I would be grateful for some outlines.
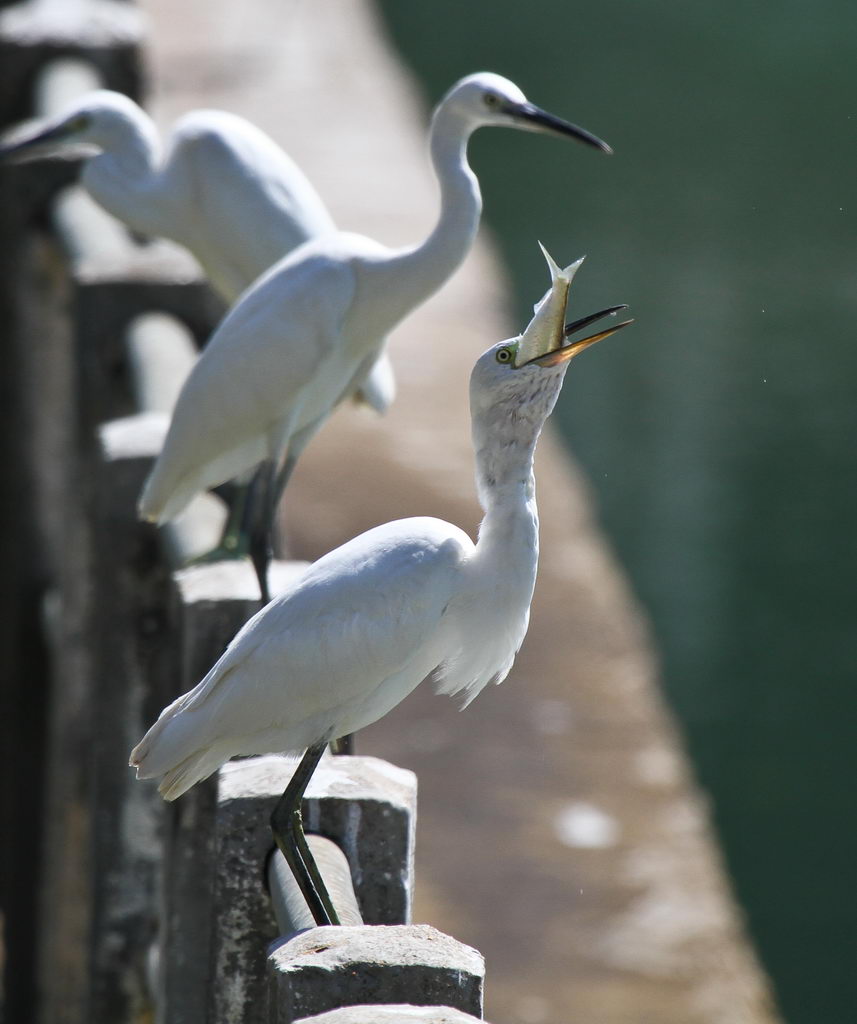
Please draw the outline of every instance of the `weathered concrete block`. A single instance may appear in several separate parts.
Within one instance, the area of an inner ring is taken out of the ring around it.
[[[279,946],[268,958],[269,1024],[287,1024],[345,1006],[374,1003],[453,1007],[481,1020],[484,961],[480,953],[427,925],[347,928],[343,927],[316,928],[302,933]]]
[[[199,652],[193,667],[188,663],[187,684],[194,685],[204,675],[237,631],[260,606],[258,582],[248,558],[191,566],[176,572],[175,577],[189,640],[194,638]],[[272,595],[280,593],[299,579],[310,563],[297,560],[274,560],[271,565],[269,581]]]
[[[331,898],[341,925],[356,926],[364,924],[353,887],[350,869],[345,855],[337,845],[323,836],[308,834],[305,838]],[[268,860],[267,875],[268,888],[280,936],[290,936],[306,929],[315,927],[316,923],[303,894],[283,854],[277,849],[272,852]]]
[[[207,1009],[211,983],[211,952],[214,924],[213,896],[215,867],[215,839],[211,825],[216,813],[216,779],[209,779],[199,784],[182,799],[166,807],[158,946],[159,951],[155,1001],[158,1024],[195,1024],[208,1020]]]
[[[50,158],[33,157],[21,163],[4,162],[1,181],[4,205],[15,205],[18,221],[29,228],[47,221],[49,205],[60,190],[76,181],[79,175],[81,155],[79,149],[70,144]],[[13,143],[36,132],[44,121],[54,116],[75,97],[102,87],[102,79],[93,65],[85,60],[60,58],[39,69],[25,113],[33,116],[2,132],[3,143]],[[6,101],[10,99],[4,74],[0,76],[0,91]]]
[[[171,414],[179,393],[197,358],[196,347],[186,328],[174,318],[158,312],[152,312],[140,316],[130,324],[126,336],[126,351],[129,361],[135,402],[138,410]]]
[[[151,704],[160,704],[159,688],[169,689],[177,656],[165,617],[170,581],[159,552],[155,530],[137,521],[135,509],[142,482],[152,463],[146,430],[133,430],[134,424],[105,424],[97,434],[97,454],[87,461],[85,484],[91,572],[85,622],[88,652],[90,721],[86,723],[91,777],[90,790],[91,812],[90,865],[92,884],[90,1015],[92,1019],[126,1021],[149,1008],[146,978],[149,948],[155,936],[157,883],[160,870],[160,832],[164,806],[152,789],[138,785],[127,768],[128,752],[143,733]]]
[[[180,565],[214,548],[219,540],[228,514],[224,502],[215,495],[206,492],[198,495],[180,515],[159,530],[158,535],[167,565]],[[117,452],[122,457],[142,457],[154,460],[161,448],[169,426],[169,414],[159,411],[147,411],[113,420],[99,428],[98,435],[101,448],[108,453]],[[231,638],[231,633],[224,633],[220,639],[222,646]],[[235,576],[241,578],[240,570]]]
[[[54,60],[71,57],[83,57],[97,69],[104,87],[124,92],[137,99],[141,94],[142,78],[139,47],[144,33],[144,19],[135,5],[111,0],[90,0],[84,3],[38,2],[32,1],[13,4],[0,10],[0,64],[3,88],[0,92],[0,125],[10,124],[32,115],[37,78],[46,64]]]
[[[99,237],[108,242],[106,231],[92,232],[85,226],[100,217],[74,219],[66,208],[67,215],[59,239],[69,251],[79,253],[73,268],[75,314],[80,338],[79,353],[81,400],[81,424],[85,433],[96,423],[135,412],[134,385],[126,341],[126,330],[137,317],[156,309],[170,315],[185,324],[199,344],[206,340],[222,314],[223,306],[205,282],[190,255],[172,243],[162,242],[141,246],[129,242],[121,259],[115,258],[116,245],[110,241],[114,255],[99,256]]]
[[[416,812],[416,779],[413,773],[372,757],[342,757],[325,755],[308,785],[303,806],[305,831],[325,836],[335,842],[347,856],[363,920],[369,924],[404,924],[410,921]],[[267,801],[263,816],[263,834],[270,847],[267,817],[292,776],[295,761],[278,755],[268,755],[245,761],[232,762],[221,769],[220,806],[231,800],[262,799]]]
[[[213,890],[215,886],[217,847],[212,823],[216,817],[218,779],[214,777],[201,783],[168,808],[160,938],[159,1020],[165,1024],[194,1024],[206,1020],[212,989],[212,951],[215,932],[218,928]],[[173,573],[174,599],[170,619],[179,643],[177,682],[160,706],[194,686],[220,655],[237,630],[258,608],[258,586],[250,563],[235,561],[193,566]],[[262,884],[264,861],[256,860],[250,870],[250,886],[254,893],[253,926],[246,919],[240,927],[257,927],[260,920],[265,931],[261,938],[248,931],[243,937],[246,949],[257,947],[261,958],[265,944],[276,932]],[[304,571],[306,562],[274,562],[271,569],[272,588],[276,593]],[[130,419],[148,423],[153,435],[163,414],[143,414]],[[161,707],[151,708],[150,721],[156,718]],[[262,844],[266,853],[270,845],[270,833]],[[259,827],[263,836],[267,822],[263,820]]]
[[[321,761],[306,791],[304,817],[306,830],[332,838],[342,848],[348,859],[364,921],[368,924],[406,924],[410,922],[413,890],[416,813],[416,775],[382,760],[369,757],[326,757]]]
[[[264,1013],[265,947],[278,936],[270,901],[262,880],[267,858],[273,846],[268,817],[292,775],[296,761],[276,754],[227,763],[220,771],[214,858],[210,1002],[210,1020],[227,1024],[255,1024]],[[304,820],[308,831],[319,832],[335,842],[347,856],[363,919],[375,924],[378,916],[407,913],[410,906],[415,808],[415,779],[412,773],[373,758],[325,756],[311,782],[304,803]]]
[[[401,1004],[382,1005],[373,1004],[344,1007],[317,1015],[310,1018],[301,1018],[300,1024],[478,1024],[486,1024],[478,1018],[449,1006],[420,1006]]]
[[[183,248],[164,239],[142,245],[133,240],[126,227],[97,205],[81,188],[75,186],[59,193],[51,209],[50,221],[71,267],[77,347],[80,423],[83,438],[89,437],[96,424],[139,411],[136,402],[137,382],[134,378],[134,347],[129,345],[128,333],[138,331],[140,318],[155,311],[169,315],[187,328],[197,345],[205,342],[223,313],[223,303],[207,285],[194,258]],[[182,339],[182,348],[187,349],[187,339]]]
[[[63,582],[65,643],[51,687],[38,622],[38,606],[45,583],[71,574],[68,562],[80,563],[79,475],[74,470],[71,324],[68,319],[68,276],[54,248],[33,225],[33,209],[45,210],[50,196],[76,172],[60,160],[44,175],[32,176],[25,167],[0,169],[0,234],[2,245],[0,298],[4,351],[2,459],[7,479],[14,482],[14,500],[4,500],[3,534],[8,540],[2,556],[7,591],[0,593],[6,627],[2,633],[5,669],[1,713],[4,760],[2,804],[9,812],[2,828],[18,837],[0,859],[6,943],[4,1007],[7,1019],[29,1019],[38,994],[45,1020],[60,1006],[66,1015],[87,1014],[89,895],[93,873],[88,843],[92,822],[88,800],[91,785],[89,709],[78,699],[88,692],[90,675],[84,671],[82,601],[82,584]],[[129,5],[113,19],[113,33],[80,32],[59,40],[60,24],[84,13],[85,4],[34,3],[9,5],[0,10],[0,124],[4,127],[35,113],[37,84],[46,59],[85,51],[102,68],[104,84],[139,92],[140,13]],[[15,765],[33,764],[29,786],[21,787]],[[48,732],[55,743],[44,749]]]

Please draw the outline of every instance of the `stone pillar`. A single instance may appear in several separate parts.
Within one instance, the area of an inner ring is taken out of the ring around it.
[[[74,889],[45,878],[42,862],[45,791],[52,767],[45,736],[51,731],[50,656],[43,631],[43,598],[61,571],[56,561],[66,538],[59,535],[69,451],[70,324],[67,315],[68,277],[55,245],[44,231],[44,210],[58,187],[72,178],[76,170],[68,161],[50,165],[0,168],[0,333],[4,370],[0,384],[0,451],[4,468],[0,508],[0,558],[4,567],[0,592],[0,642],[5,653],[0,678],[0,832],[16,841],[4,843],[0,864],[0,899],[4,912],[5,956],[4,1008],[7,1019],[34,1020],[37,1013],[38,960],[50,961],[50,978],[59,993],[52,1021],[68,1020],[82,1005],[83,993],[66,961],[80,945],[80,928],[67,936],[60,957],[40,956],[36,939],[47,931],[39,926],[39,893],[56,904],[60,889],[73,901]],[[38,4],[34,2],[4,6],[0,13],[0,131],[24,118],[49,112],[35,109],[38,75],[50,59],[75,57],[90,60],[97,68],[102,85],[140,94],[139,46],[142,21],[132,4],[102,4],[94,17],[91,4]]]
[[[155,528],[138,522],[134,511],[139,493],[152,462],[151,437],[135,422],[108,423],[98,432],[100,457],[89,464],[91,488],[86,507],[89,541],[89,596],[85,621],[87,657],[89,671],[88,708],[79,722],[89,771],[86,809],[89,817],[88,868],[91,914],[89,930],[90,1020],[117,1022],[136,1022],[150,1005],[147,972],[149,951],[155,935],[162,803],[150,789],[139,785],[128,767],[128,752],[142,735],[151,705],[160,703],[157,694],[168,690],[176,661],[175,642],[166,625],[170,577],[161,557]]]
[[[32,0],[11,4],[0,10],[0,64],[2,79],[0,94],[0,128],[42,112],[35,111],[35,92],[40,72],[49,62],[74,57],[92,65],[102,82],[102,87],[117,90],[139,99],[142,89],[140,50],[144,28],[143,18],[133,4],[101,0],[71,3],[48,3]]]
[[[205,1020],[213,1024],[254,1024],[264,1018],[266,946],[279,936],[264,878],[267,861],[274,846],[269,827],[269,815],[291,777],[296,761],[276,754],[227,763],[219,772],[214,828],[205,825],[202,813],[194,810],[194,800],[214,801],[214,795],[203,783],[176,802],[178,822],[173,833],[173,853],[169,860],[167,886],[173,902],[163,916],[172,929],[164,951],[162,988],[168,998],[161,1010],[163,1020],[175,1024]],[[311,783],[303,806],[306,830],[320,832],[346,853],[363,919],[372,922],[395,913],[404,915],[411,903],[415,786],[413,774],[373,758],[325,756]],[[195,965],[189,975],[184,968],[193,956]]]
[[[449,1007],[481,1020],[484,962],[480,953],[427,925],[350,928],[342,927],[316,928],[293,937],[273,951],[268,960],[269,1024],[287,1024],[344,1006],[391,1003]]]
[[[212,977],[211,946],[215,929],[212,894],[214,888],[216,851],[214,830],[217,802],[217,777],[203,781],[167,808],[159,943],[158,1020],[166,1024],[197,1024],[206,1019]],[[259,606],[258,585],[251,566],[247,561],[194,566],[174,573],[173,630],[179,639],[178,678],[171,693],[164,693],[159,707],[151,707],[147,725],[153,723],[163,706],[195,685],[222,653],[230,639]],[[305,563],[276,563],[271,566],[272,591],[279,591],[303,571]],[[265,865],[254,864],[260,888]]]

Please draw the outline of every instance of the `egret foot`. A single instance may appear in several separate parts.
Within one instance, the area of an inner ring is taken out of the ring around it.
[[[191,565],[211,563],[244,558],[249,554],[249,538],[244,530],[244,525],[249,488],[249,484],[241,484],[228,488],[231,498],[228,502],[229,506],[229,514],[218,546],[192,560]]]
[[[318,868],[306,841],[302,825],[301,804],[305,790],[325,750],[326,743],[322,742],[308,748],[287,787],[271,815],[270,824],[275,841],[287,862],[314,918],[318,925],[339,925],[339,919]]]
[[[247,539],[240,535],[228,535],[224,532],[219,544],[214,548],[190,560],[189,565],[201,565],[224,561],[232,561],[246,558],[249,553],[249,544]]]

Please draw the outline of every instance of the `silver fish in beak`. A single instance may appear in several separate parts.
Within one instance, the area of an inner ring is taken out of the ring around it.
[[[612,306],[568,324],[564,322],[569,289],[575,273],[583,261],[583,257],[562,270],[540,243],[541,248],[551,273],[551,287],[535,308],[533,319],[520,337],[515,356],[515,368],[531,364],[550,367],[566,362],[590,346],[634,322],[628,319],[591,335],[565,343],[566,339],[572,334],[607,316],[611,316],[628,307],[623,304]]]

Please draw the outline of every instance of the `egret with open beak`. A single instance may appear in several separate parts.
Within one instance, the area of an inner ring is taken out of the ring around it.
[[[172,702],[130,755],[139,778],[159,778],[162,796],[172,801],[233,756],[283,751],[306,752],[270,820],[275,840],[292,868],[318,924],[337,922],[336,914],[304,838],[300,818],[301,798],[327,743],[373,723],[405,698],[421,681],[430,677],[440,693],[459,695],[465,706],[489,683],[498,684],[508,675],[527,628],[538,562],[538,522],[532,459],[541,429],[555,403],[572,356],[631,322],[626,322],[565,346],[565,310],[569,285],[579,262],[562,271],[548,256],[552,285],[522,336],[494,345],[479,358],[472,373],[470,391],[477,488],[484,515],[476,542],[456,526],[435,518],[409,518],[374,528],[320,558],[299,581],[249,620],[199,686]]]

